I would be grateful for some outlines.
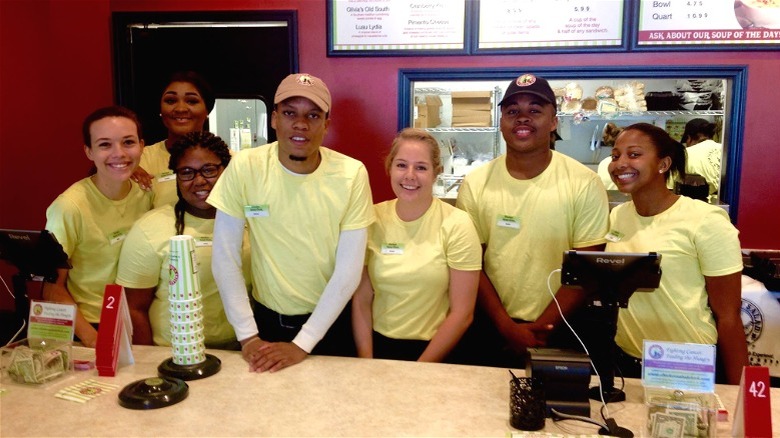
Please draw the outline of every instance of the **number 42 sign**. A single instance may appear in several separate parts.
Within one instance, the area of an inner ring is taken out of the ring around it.
[[[753,437],[768,437],[772,436],[769,372],[767,367],[747,366],[743,368],[732,432],[732,436]]]

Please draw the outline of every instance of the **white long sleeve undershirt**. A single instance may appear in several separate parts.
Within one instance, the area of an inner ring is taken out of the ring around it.
[[[212,271],[219,290],[227,318],[235,330],[237,339],[242,340],[258,334],[243,276],[241,256],[244,228],[244,219],[234,217],[217,210],[214,232]],[[311,316],[292,341],[299,347],[309,353],[322,338],[343,310],[351,298],[360,281],[367,240],[367,228],[343,231],[339,234],[334,271],[323,292]]]

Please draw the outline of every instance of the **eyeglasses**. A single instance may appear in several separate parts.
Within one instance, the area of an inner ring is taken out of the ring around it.
[[[188,181],[193,180],[196,176],[198,174],[205,178],[213,178],[218,176],[220,172],[222,165],[220,164],[207,164],[199,169],[195,169],[188,167],[180,168],[175,171],[179,180],[184,181]]]

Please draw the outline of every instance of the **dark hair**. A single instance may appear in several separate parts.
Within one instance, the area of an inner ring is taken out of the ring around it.
[[[700,118],[690,120],[686,123],[684,132],[681,137],[681,141],[684,145],[690,140],[698,141],[706,139],[711,139],[715,136],[716,128],[717,128],[716,124]]]
[[[169,85],[174,82],[183,82],[192,84],[197,89],[204,101],[208,113],[212,112],[215,102],[215,96],[211,86],[204,76],[194,71],[179,71],[173,73],[162,88],[161,95],[164,94]]]
[[[84,145],[89,148],[91,148],[91,138],[90,129],[92,124],[99,120],[109,117],[120,117],[129,119],[134,122],[137,128],[137,134],[139,140],[143,139],[141,122],[139,120],[137,116],[132,110],[119,106],[109,106],[97,109],[88,115],[84,120],[82,126],[82,133]]]
[[[686,156],[685,146],[673,138],[663,129],[651,124],[645,123],[636,123],[623,128],[616,138],[618,138],[628,131],[634,130],[642,133],[649,137],[656,148],[658,156],[661,158],[670,157],[672,162],[670,167],[665,173],[667,181],[674,178],[681,179],[685,178]]]
[[[442,172],[443,168],[441,161],[441,152],[438,141],[429,133],[423,129],[415,128],[405,128],[397,134],[393,141],[389,152],[385,159],[385,171],[389,174],[393,160],[397,154],[401,142],[406,140],[419,141],[427,145],[431,155],[431,163],[433,167],[433,172],[435,176]]]
[[[185,152],[190,149],[200,147],[208,150],[215,154],[219,159],[222,166],[227,166],[230,161],[231,157],[229,149],[225,142],[219,137],[207,131],[197,131],[189,133],[182,137],[174,143],[170,150],[169,169],[175,171]],[[174,207],[176,220],[176,234],[179,235],[183,233],[184,225],[184,215],[187,204],[182,195],[177,183],[177,190],[178,200]]]

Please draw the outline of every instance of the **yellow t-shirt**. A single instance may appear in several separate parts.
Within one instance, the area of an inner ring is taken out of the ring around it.
[[[278,146],[275,142],[264,146],[242,151],[236,154],[215,185],[208,199],[209,203],[228,215],[246,220],[250,232],[253,294],[256,300],[274,311],[288,315],[304,314],[312,312],[334,270],[338,240],[342,231],[367,228],[374,220],[371,192],[366,169],[361,162],[324,147],[320,147],[321,163],[313,173],[304,175],[292,174],[281,165],[278,158]]]
[[[153,176],[152,188],[153,198],[153,207],[157,208],[164,205],[169,205],[173,206],[178,201],[176,175],[168,167],[170,158],[170,154],[167,149],[164,140],[149,146],[145,147],[140,162],[139,166]]]
[[[518,180],[511,176],[506,167],[506,156],[502,155],[467,175],[459,191],[456,205],[468,212],[474,222],[481,242],[485,244],[484,268],[510,317],[530,321],[535,321],[552,299],[547,286],[547,279],[552,270],[560,269],[563,251],[605,243],[608,226],[608,203],[606,191],[597,174],[572,158],[552,150],[553,156],[549,165],[541,174],[530,180]],[[560,286],[560,276],[556,275],[550,280],[554,294]]]
[[[432,204],[423,216],[411,222],[404,222],[396,214],[397,199],[374,205],[377,219],[370,227],[366,262],[374,291],[373,310],[373,329],[385,336],[398,339],[431,340],[449,311],[449,291],[450,269],[468,271],[481,270],[482,251],[474,226],[467,214],[435,198]]]
[[[597,173],[602,181],[604,185],[606,190],[618,190],[617,187],[611,178],[608,167],[612,160],[611,155],[601,160],[598,165],[597,169]]]
[[[123,245],[116,280],[118,284],[130,288],[156,288],[155,296],[149,310],[149,317],[153,333],[154,344],[167,346],[171,344],[169,298],[169,290],[170,240],[175,234],[175,215],[173,206],[164,206],[147,213],[136,222]],[[213,277],[211,268],[214,219],[202,219],[185,212],[183,233],[194,237],[198,276],[202,296],[205,344],[210,348],[217,348],[228,344],[236,340],[236,335],[226,317],[217,286]],[[242,261],[246,282],[249,286],[250,268],[248,237],[245,233]]]
[[[712,313],[709,307],[704,276],[722,276],[742,271],[742,260],[738,232],[723,209],[703,202],[682,196],[669,209],[655,216],[645,217],[638,215],[632,201],[614,208],[610,215],[612,231],[617,231],[622,236],[618,242],[607,242],[606,250],[617,252],[660,252],[662,274],[659,288],[649,293],[637,292],[632,295],[626,309],[620,309],[616,342],[626,353],[638,358],[642,357],[644,339],[660,341],[717,344],[717,331]]]
[[[116,201],[105,198],[89,177],[77,182],[56,198],[46,211],[47,222],[46,229],[54,234],[68,256],[73,267],[69,272],[66,286],[85,318],[92,323],[99,322],[105,285],[115,283],[117,265],[122,244],[135,221],[151,208],[151,194],[140,189],[138,185],[133,182],[130,192],[124,199]]]
[[[722,145],[712,140],[706,140],[686,148],[686,173],[698,174],[704,177],[708,184],[710,194],[717,192],[720,186],[721,168],[721,163],[723,151]]]

